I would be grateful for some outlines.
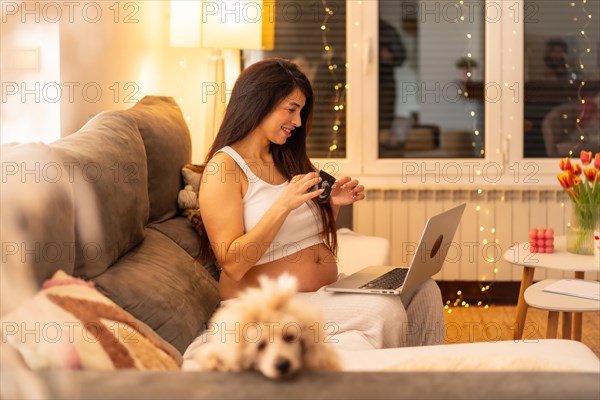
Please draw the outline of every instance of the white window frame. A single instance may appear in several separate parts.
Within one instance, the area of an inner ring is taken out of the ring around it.
[[[349,85],[347,92],[347,153],[345,159],[313,159],[319,165],[336,165],[338,176],[348,175],[357,177],[368,186],[448,184],[473,185],[491,184],[516,186],[536,184],[557,185],[558,162],[556,158],[523,158],[524,76],[524,22],[525,0],[486,0],[485,7],[488,12],[485,23],[485,85],[490,91],[488,97],[500,100],[485,102],[485,158],[476,159],[378,159],[377,104],[378,71],[377,36],[378,1],[350,1],[347,5],[347,81]]]

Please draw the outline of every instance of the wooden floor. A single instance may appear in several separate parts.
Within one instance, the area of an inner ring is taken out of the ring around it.
[[[472,306],[467,308],[461,307],[450,308],[451,312],[446,311],[445,316],[446,326],[445,339],[446,343],[459,343],[508,340],[513,340],[513,328],[516,311],[516,306],[492,306],[487,309],[482,307]],[[583,314],[582,341],[600,358],[600,312],[589,312]],[[545,338],[548,312],[529,307],[523,337],[523,339],[536,339]],[[562,322],[562,318],[559,322],[559,338],[561,338],[560,326]]]

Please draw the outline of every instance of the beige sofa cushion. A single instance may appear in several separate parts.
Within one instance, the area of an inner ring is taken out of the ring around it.
[[[381,237],[365,235],[355,232],[347,228],[342,228],[337,231],[338,237],[338,272],[348,275],[357,272],[361,269],[369,266],[390,265],[390,244],[388,239]]]

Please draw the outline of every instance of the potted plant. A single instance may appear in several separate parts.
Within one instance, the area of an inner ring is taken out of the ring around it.
[[[559,182],[572,200],[572,211],[569,223],[567,227],[567,251],[578,254],[594,255],[594,229],[598,225],[600,217],[600,153],[596,153],[592,158],[592,152],[582,150],[580,155],[581,165],[572,163],[569,157],[560,160],[559,166],[562,172],[557,175]]]
[[[478,63],[472,58],[467,57],[463,56],[456,60],[455,64],[456,68],[462,71],[462,80],[466,81],[470,80],[471,76],[469,76],[472,70],[478,66]]]

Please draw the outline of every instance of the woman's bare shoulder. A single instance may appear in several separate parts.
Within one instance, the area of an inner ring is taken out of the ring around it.
[[[242,170],[233,158],[229,155],[223,152],[221,152],[216,154],[207,162],[203,177],[206,182],[225,182],[230,181],[235,178],[235,182],[239,182],[240,174],[243,174]]]
[[[220,152],[215,154],[214,154],[212,158],[208,161],[207,165],[212,165],[212,168],[218,168],[223,166],[227,167],[232,166],[237,164],[233,158],[228,154],[224,152]]]
[[[246,192],[248,184],[247,178],[242,169],[230,155],[220,152],[213,156],[206,165],[202,178],[202,183],[200,186],[200,197],[210,196],[214,198],[216,196],[224,201],[234,194],[239,194],[240,200]]]

